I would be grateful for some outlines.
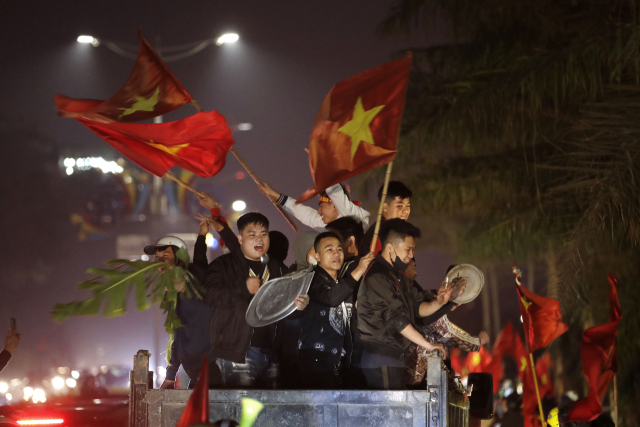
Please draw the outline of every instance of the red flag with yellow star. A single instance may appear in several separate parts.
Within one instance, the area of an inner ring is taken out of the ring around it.
[[[168,123],[150,124],[117,123],[107,124],[79,118],[77,120],[140,167],[157,176],[163,176],[172,166],[178,166],[193,172],[202,177],[209,177],[218,173],[224,166],[227,153],[234,143],[231,132],[224,117],[215,111],[198,113],[185,119]]]
[[[342,81],[335,85],[326,96],[314,121],[309,148],[309,160],[314,186],[297,199],[297,203],[307,200],[331,186],[375,167],[388,163],[394,159],[397,151],[397,143],[404,106],[411,61],[411,56],[379,66]]]
[[[542,356],[537,359],[536,364],[536,372],[539,384],[539,391],[542,399],[549,397],[554,398],[554,386],[550,375],[551,361],[549,352],[545,352]]]
[[[88,99],[75,99],[57,94],[54,100],[58,109],[58,114],[64,117],[83,118],[103,123],[122,122],[134,122],[149,119],[169,112],[191,101],[192,97],[168,68],[158,55],[144,38],[139,29],[138,34],[140,45],[137,61],[129,78],[123,87],[107,101]]]
[[[209,390],[208,359],[205,353],[198,380],[178,421],[175,427],[188,427],[194,425],[201,425],[209,423]]]
[[[519,272],[516,272],[516,285],[525,333],[525,337],[529,348],[529,352],[533,352],[539,348],[543,348],[550,344],[556,338],[568,330],[568,326],[562,322],[562,312],[560,306],[559,301],[551,298],[540,297],[520,284],[519,279]]]
[[[590,387],[587,397],[572,403],[566,416],[562,421],[563,423],[573,421],[588,422],[597,418],[602,412],[602,400],[608,389],[611,381],[617,372],[617,341],[618,329],[622,315],[617,293],[618,283],[611,274],[608,278],[610,289],[610,322],[587,329],[583,332],[581,345],[580,349],[584,375],[587,379]]]

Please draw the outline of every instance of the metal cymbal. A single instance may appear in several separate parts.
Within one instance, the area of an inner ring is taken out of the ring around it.
[[[464,277],[468,278],[466,288],[462,295],[461,295],[452,302],[459,304],[463,304],[471,302],[478,296],[482,289],[484,284],[484,275],[478,268],[470,264],[459,264],[449,271],[446,276],[450,284],[453,283],[458,279]]]

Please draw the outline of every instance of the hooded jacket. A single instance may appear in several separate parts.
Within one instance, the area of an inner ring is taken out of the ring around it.
[[[212,357],[225,359],[237,363],[245,363],[245,357],[250,346],[254,328],[247,324],[245,316],[249,304],[253,296],[249,292],[246,285],[246,281],[249,276],[250,266],[240,249],[219,257],[208,266],[203,285],[206,289],[207,293],[204,299],[205,303],[214,308],[211,319],[211,333]],[[285,274],[287,270],[285,266],[271,257],[267,265],[270,279],[278,278]],[[277,322],[268,326],[273,341],[275,339]]]

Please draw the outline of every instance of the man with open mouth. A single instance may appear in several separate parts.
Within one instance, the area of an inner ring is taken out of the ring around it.
[[[222,388],[276,388],[279,373],[278,366],[275,360],[277,323],[262,327],[253,328],[245,321],[245,315],[250,302],[261,286],[269,280],[280,277],[287,273],[287,268],[274,258],[268,259],[264,255],[269,251],[269,221],[263,214],[252,212],[240,217],[237,222],[240,250],[219,257],[209,265],[204,282],[207,291],[205,302],[214,307],[211,323],[211,335],[212,351],[222,375]],[[306,306],[309,300],[307,295],[301,295],[294,300],[298,310],[290,316],[297,316]]]

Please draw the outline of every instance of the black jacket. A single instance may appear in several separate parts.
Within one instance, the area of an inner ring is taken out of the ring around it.
[[[174,330],[174,340],[171,347],[171,357],[167,369],[166,379],[173,381],[181,364],[190,377],[195,380],[202,364],[203,356],[210,352],[210,321],[212,309],[201,300],[195,298],[189,298],[178,293],[176,312],[183,326]],[[207,248],[204,236],[199,235],[194,246],[194,252],[193,263],[189,264],[188,269],[201,284],[204,279],[204,274],[208,264],[206,254]]]
[[[207,291],[204,301],[210,306],[214,308],[211,320],[211,329],[212,357],[225,359],[238,363],[244,363],[246,354],[249,348],[254,329],[246,323],[245,317],[248,306],[253,296],[249,293],[246,284],[250,268],[241,250],[237,250],[217,258],[208,266],[204,282],[204,286]],[[271,280],[280,277],[286,272],[286,267],[274,259],[270,259],[268,265]],[[268,326],[274,340],[276,331],[276,323]]]
[[[317,353],[317,357],[321,357],[323,362],[334,366],[338,366],[343,348],[351,349],[351,334],[349,330],[349,319],[351,315],[352,302],[346,303],[353,300],[353,293],[358,283],[349,273],[336,282],[322,267],[316,266],[313,280],[308,292],[311,301],[300,318],[301,328],[299,346],[301,351],[311,351]],[[344,316],[348,321],[345,327]]]
[[[416,319],[419,315],[419,307],[423,300],[423,295],[414,288],[404,272],[398,272],[379,254],[371,264],[364,276],[358,294],[358,329],[364,348],[374,353],[383,354],[400,358],[408,348],[411,342],[399,333],[411,323],[416,328]]]
[[[2,350],[0,353],[0,370],[1,372],[8,363],[12,356],[10,352],[6,350]]]

